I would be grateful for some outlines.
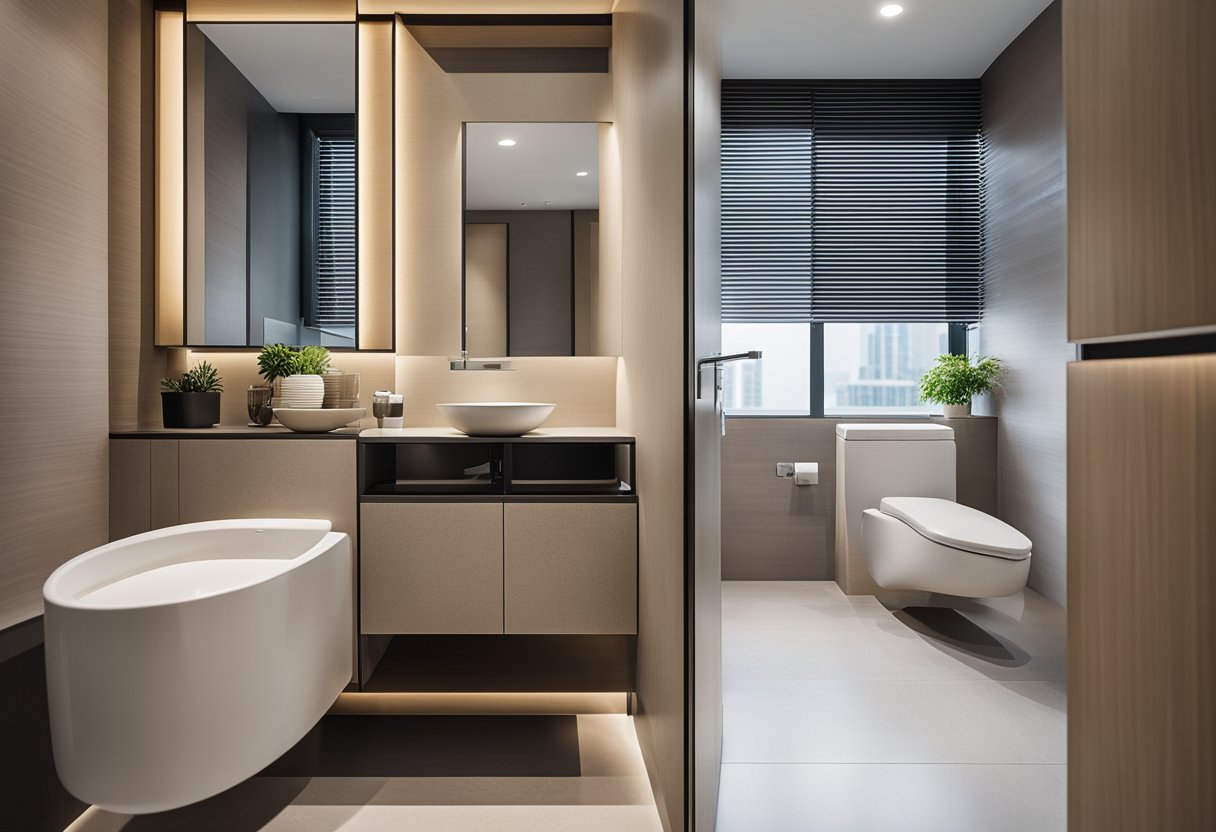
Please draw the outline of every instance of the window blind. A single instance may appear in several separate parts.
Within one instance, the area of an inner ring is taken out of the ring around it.
[[[980,93],[978,80],[950,81],[724,81],[722,93],[722,318],[728,322],[926,321],[967,323],[979,320],[983,302],[983,193]]]
[[[330,326],[353,327],[356,321],[356,276],[357,272],[356,229],[356,143],[353,136],[318,134],[316,138],[317,180],[317,204],[315,266],[315,325],[321,327]]]

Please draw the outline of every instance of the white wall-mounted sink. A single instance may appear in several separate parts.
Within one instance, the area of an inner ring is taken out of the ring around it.
[[[455,429],[471,436],[520,436],[541,426],[555,408],[555,404],[527,402],[471,402],[467,403],[445,403],[437,405],[447,422]]]

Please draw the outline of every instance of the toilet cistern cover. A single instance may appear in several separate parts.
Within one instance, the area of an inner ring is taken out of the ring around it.
[[[885,497],[880,502],[880,511],[906,523],[925,538],[956,549],[1014,560],[1021,560],[1030,556],[1032,545],[1027,537],[1011,526],[983,512],[948,500],[919,497]]]

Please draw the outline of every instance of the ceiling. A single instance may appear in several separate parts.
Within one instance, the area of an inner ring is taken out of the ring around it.
[[[267,23],[251,24],[207,23],[197,25],[277,111],[287,113],[354,113],[356,100],[355,60],[356,56],[356,29],[352,23],[324,24],[320,23],[296,24]]]
[[[467,123],[466,130],[465,208],[469,210],[574,210],[599,208],[599,125],[595,123]],[[502,148],[497,142],[505,138],[515,139],[516,145]],[[586,171],[588,176],[576,176],[577,171]]]
[[[721,0],[721,26],[723,77],[735,79],[754,78],[978,78],[1013,39],[1049,5],[1050,0]],[[903,14],[885,19],[877,10],[888,2],[897,2],[905,8]]]

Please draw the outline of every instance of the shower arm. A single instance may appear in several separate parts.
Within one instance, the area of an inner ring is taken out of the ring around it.
[[[702,358],[697,361],[696,371],[696,399],[702,398],[702,372],[705,365],[714,364],[715,380],[715,405],[717,397],[717,370],[723,363],[744,360],[756,360],[762,358],[762,350],[753,350],[728,355],[715,355]]]

